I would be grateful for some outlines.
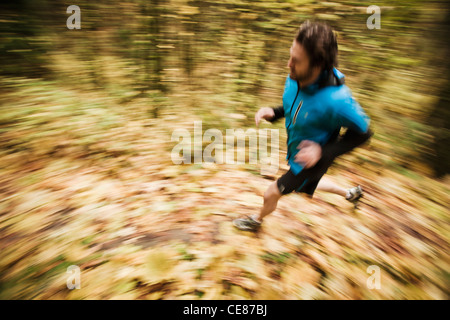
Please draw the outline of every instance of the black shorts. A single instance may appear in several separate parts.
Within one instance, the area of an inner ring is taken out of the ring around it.
[[[290,170],[287,172],[277,180],[277,186],[281,194],[285,195],[290,193],[294,191],[301,193],[306,193],[312,197],[318,184],[323,175],[325,174],[333,162],[322,159],[313,167],[308,169],[303,169],[297,176]]]

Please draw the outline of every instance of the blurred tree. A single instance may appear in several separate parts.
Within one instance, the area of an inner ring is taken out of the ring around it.
[[[163,61],[163,53],[161,49],[164,27],[164,22],[162,5],[159,0],[153,0],[149,2],[145,1],[140,1],[142,20],[142,25],[140,29],[140,36],[143,40],[136,50],[141,51],[142,63],[142,68],[144,71],[143,82],[140,86],[140,96],[151,97],[155,95],[149,92],[160,92],[163,95],[167,93],[167,88],[162,81]],[[160,105],[155,103],[150,111],[154,118],[158,118]]]
[[[49,20],[50,6],[48,2],[44,0],[18,0],[0,4],[0,74],[11,76],[42,77],[50,71],[45,67],[46,63],[46,53],[50,45],[45,39],[39,39],[39,36],[44,33],[46,24]]]
[[[444,21],[438,24],[433,31],[436,38],[436,50],[440,53],[433,56],[433,61],[437,69],[440,70],[440,75],[442,78],[442,86],[439,93],[439,100],[432,109],[428,121],[432,128],[431,132],[433,139],[430,146],[434,152],[430,153],[425,156],[431,166],[434,170],[436,176],[441,177],[446,174],[450,173],[450,151],[449,147],[450,143],[450,64],[449,60],[450,54],[450,46],[449,42],[450,36],[450,6],[448,2],[443,2],[442,9],[446,8],[446,12]]]

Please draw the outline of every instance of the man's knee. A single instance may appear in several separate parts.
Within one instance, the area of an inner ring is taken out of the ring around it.
[[[264,200],[278,200],[282,195],[278,188],[277,183],[275,182],[271,184],[264,194]]]

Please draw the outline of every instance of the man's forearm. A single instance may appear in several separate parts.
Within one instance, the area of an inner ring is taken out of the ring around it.
[[[331,160],[345,153],[346,153],[368,141],[373,134],[373,133],[370,129],[365,133],[361,133],[351,129],[347,129],[347,131],[342,138],[334,142],[327,144],[322,147],[322,157]]]
[[[285,116],[284,111],[284,107],[282,106],[275,108],[271,108],[274,110],[274,114],[275,114],[273,118],[267,121],[271,122],[274,122],[279,119],[284,117]]]

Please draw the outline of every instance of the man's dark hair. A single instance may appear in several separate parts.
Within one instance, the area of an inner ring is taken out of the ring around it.
[[[338,49],[336,37],[331,27],[324,23],[305,21],[300,27],[295,38],[297,42],[303,46],[309,57],[311,67],[320,67],[324,70],[330,70],[335,66],[337,66],[337,57]]]

